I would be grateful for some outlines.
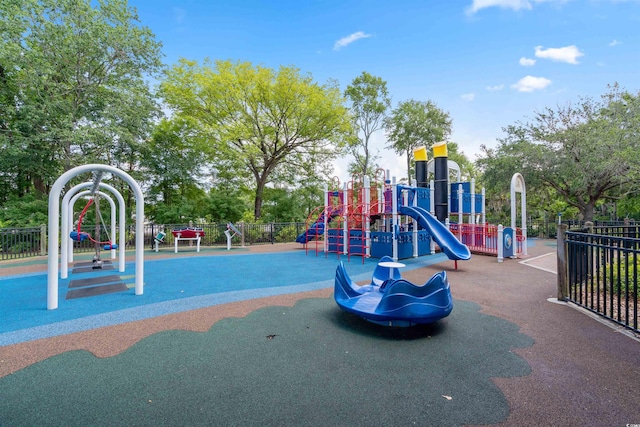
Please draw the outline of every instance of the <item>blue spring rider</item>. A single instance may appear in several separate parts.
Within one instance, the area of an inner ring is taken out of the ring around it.
[[[397,269],[392,270],[379,264],[374,271],[371,284],[361,286],[355,284],[348,275],[341,261],[336,270],[334,293],[334,298],[339,307],[346,311],[356,314],[371,322],[388,326],[406,327],[415,325],[432,323],[445,317],[451,313],[453,306],[449,283],[445,271],[433,275],[424,285],[419,286],[401,278]],[[391,261],[391,257],[385,256],[379,261],[382,263]]]

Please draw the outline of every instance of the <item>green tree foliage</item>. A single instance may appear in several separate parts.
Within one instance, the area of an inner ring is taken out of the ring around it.
[[[447,139],[451,132],[451,126],[452,122],[448,113],[440,109],[431,100],[424,102],[411,99],[399,103],[397,107],[393,109],[390,115],[384,119],[384,126],[390,147],[398,154],[406,156],[407,175],[409,179],[414,176],[413,171],[413,150],[421,146],[430,147],[434,144]]]
[[[255,185],[254,218],[260,219],[265,188],[277,171],[282,176],[293,175],[300,170],[336,157],[351,133],[351,123],[336,83],[318,84],[308,75],[301,75],[298,69],[291,67],[281,67],[278,71],[244,62],[218,61],[212,65],[208,60],[201,64],[183,59],[169,69],[161,85],[162,96],[178,116],[196,123],[199,136],[208,143],[207,153],[214,159],[215,164],[243,165],[243,169],[233,171],[241,175],[250,174]]]
[[[378,156],[373,153],[369,144],[373,133],[382,129],[385,116],[391,105],[391,99],[387,87],[386,81],[365,71],[353,80],[351,84],[345,89],[345,96],[351,104],[350,108],[354,122],[354,126],[358,133],[357,143],[354,138],[351,147],[351,153],[354,157],[354,161],[348,170],[352,173],[364,176],[372,176],[375,172],[375,166]]]
[[[140,25],[136,12],[123,0],[0,0],[0,109],[3,113],[0,119],[0,165],[3,193],[23,194],[34,189],[45,194],[54,180],[64,171],[77,165],[97,161],[128,169],[130,164],[136,160],[137,146],[150,128],[150,121],[158,109],[145,81],[146,76],[158,72],[161,66],[160,46],[149,29]]]
[[[447,144],[448,159],[453,161],[457,163],[460,168],[460,180],[463,182],[468,182],[478,177],[478,172],[473,162],[471,162],[463,152],[461,152],[457,143],[449,141]]]
[[[206,217],[209,222],[217,222],[219,223],[234,222],[240,221],[245,213],[250,211],[249,206],[250,206],[243,194],[232,188],[220,188],[212,189],[209,194],[208,200]]]
[[[48,202],[47,198],[42,195],[32,194],[28,194],[20,197],[14,195],[10,196],[4,208],[0,209],[0,228],[15,227],[36,227],[47,223],[47,214]]]
[[[617,203],[617,216],[624,218],[632,218],[635,220],[640,220],[640,197],[636,195],[632,195],[634,196],[629,196],[621,200]]]
[[[521,172],[526,178],[528,188],[552,189],[561,200],[578,209],[585,220],[593,220],[595,208],[600,201],[608,199],[618,199],[633,191],[639,177],[640,167],[640,142],[638,135],[640,120],[640,94],[633,94],[622,90],[614,84],[599,102],[590,98],[581,98],[579,102],[555,109],[546,108],[527,123],[518,122],[505,128],[506,137],[500,140],[497,149],[484,148],[484,158],[478,161],[484,172],[485,185],[494,185],[498,182],[509,182],[512,173]]]
[[[192,206],[199,206],[204,195],[204,191],[196,191],[204,174],[203,166],[205,157],[198,143],[188,122],[178,119],[174,120],[163,120],[157,124],[149,140],[141,149],[143,154],[140,160],[140,165],[145,178],[147,188],[146,201],[149,206],[147,215],[153,220],[159,222],[180,222],[181,211],[174,205],[187,203]],[[196,213],[196,218],[204,216],[204,212]],[[193,195],[196,200],[188,200],[188,195]],[[173,212],[170,216],[167,212]]]

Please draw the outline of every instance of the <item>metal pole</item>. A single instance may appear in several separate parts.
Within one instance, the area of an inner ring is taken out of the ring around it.
[[[568,226],[565,224],[558,224],[557,227],[557,299],[560,301],[565,301],[568,294],[568,273],[567,252],[566,233]]]

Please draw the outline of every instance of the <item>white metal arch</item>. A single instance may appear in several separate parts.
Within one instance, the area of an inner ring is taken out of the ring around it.
[[[48,248],[48,272],[47,295],[47,310],[58,309],[58,246],[60,226],[60,195],[65,185],[73,178],[83,173],[94,171],[107,172],[119,177],[126,181],[134,193],[136,202],[136,227],[135,280],[135,295],[143,295],[144,273],[144,238],[143,233],[144,211],[144,198],[141,188],[133,178],[125,172],[112,166],[99,164],[88,164],[73,168],[60,176],[53,185],[49,194],[48,215],[48,231],[49,235]]]
[[[511,228],[515,231],[517,226],[516,221],[517,214],[516,207],[516,195],[519,191],[521,194],[521,227],[523,239],[523,254],[527,256],[527,236],[526,189],[524,178],[520,173],[516,173],[512,176],[511,183],[510,197],[511,199]]]

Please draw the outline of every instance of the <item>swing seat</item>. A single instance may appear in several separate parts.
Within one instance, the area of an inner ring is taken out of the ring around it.
[[[77,231],[73,231],[71,232],[70,233],[70,238],[75,241],[80,241],[78,242],[84,241],[89,238],[88,233],[82,232],[78,233]]]
[[[107,244],[103,246],[104,251],[105,250],[112,250],[118,249],[118,244]]]

